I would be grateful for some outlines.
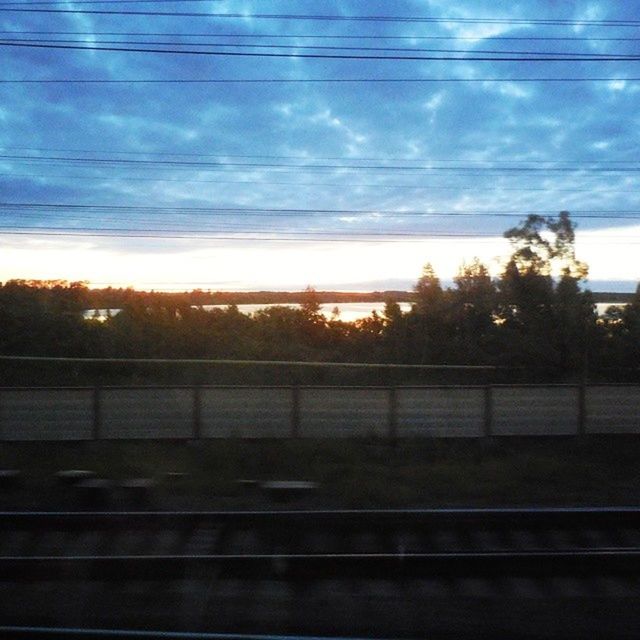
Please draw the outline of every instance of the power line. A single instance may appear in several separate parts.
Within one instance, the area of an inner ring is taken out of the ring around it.
[[[446,77],[442,78],[425,77],[417,78],[391,78],[369,77],[347,78],[215,78],[187,79],[183,78],[171,79],[143,79],[139,78],[117,79],[69,78],[23,79],[0,79],[0,84],[106,84],[110,85],[141,84],[245,84],[249,85],[258,84],[354,84],[387,83],[392,84],[455,83],[550,83],[615,82],[640,82],[640,77],[569,77],[562,77],[519,77],[507,78],[503,77],[459,78]]]
[[[205,222],[210,222],[217,225],[227,225],[241,218],[262,218],[261,224],[274,225],[274,228],[281,229],[275,223],[277,218],[315,218],[314,222],[330,222],[334,224],[337,218],[349,217],[349,223],[354,222],[359,215],[365,216],[363,221],[372,222],[371,216],[364,214],[340,214],[336,213],[331,215],[319,212],[281,213],[270,213],[248,212],[228,214],[220,212],[215,214],[202,212],[192,212],[188,214],[189,220],[184,220],[185,213],[132,211],[127,213],[131,216],[131,220],[136,222],[152,220],[164,225],[161,220],[162,216],[181,217],[180,224],[202,224],[201,220],[197,221],[193,218],[206,218]],[[522,218],[526,216],[523,212],[513,213],[507,213],[478,211],[453,213],[445,212],[423,213],[418,212],[378,214],[374,220],[379,223],[387,222],[395,218],[403,219],[420,217],[427,218],[489,218]],[[585,215],[577,214],[571,217],[575,219],[610,220],[640,220],[640,213],[634,212],[623,215],[609,214],[603,215],[591,214]],[[86,215],[74,213],[70,216],[63,215],[59,212],[55,212],[56,219],[66,222],[84,220],[95,222],[97,211],[84,212],[92,215]],[[18,219],[31,218],[43,222],[43,215],[48,212],[31,211],[17,211]],[[126,219],[117,212],[108,212],[100,215],[100,222],[113,221],[121,223]],[[242,220],[241,230],[250,231]],[[260,226],[261,232],[266,227]],[[35,228],[30,226],[26,228]]]
[[[323,34],[281,34],[194,32],[152,32],[76,31],[0,30],[0,34],[17,35],[64,35],[87,36],[110,36],[181,37],[185,38],[196,37],[211,37],[241,39],[309,39],[370,40],[380,41],[385,40],[470,41],[477,42],[480,38],[472,36],[446,35],[389,35]],[[482,36],[481,41],[570,41],[593,42],[635,42],[640,41],[639,37],[592,37],[570,36]]]
[[[534,174],[538,178],[581,178],[605,175],[609,177],[621,177],[629,174],[634,175],[640,173],[640,167],[600,167],[596,168],[574,167],[560,167],[556,169],[544,166],[527,168],[519,167],[442,167],[413,169],[402,167],[389,167],[393,175],[410,177],[431,176],[451,176],[460,177],[516,179]],[[303,174],[339,177],[344,179],[343,188],[348,188],[357,184],[350,181],[353,175],[366,172],[381,179],[387,179],[388,172],[385,167],[342,168],[338,166],[294,165],[290,167],[267,165],[260,167],[243,164],[236,166],[202,166],[206,163],[197,163],[201,168],[190,166],[155,166],[131,167],[146,170],[172,172],[191,172],[198,170],[202,173],[226,174],[252,177],[252,180],[242,181],[253,185],[268,184],[278,184],[269,180],[262,181],[264,177],[274,174],[278,176],[299,176]],[[115,162],[80,168],[95,171],[120,168]],[[77,167],[77,164],[52,161],[45,161],[46,166]],[[31,165],[30,160],[15,160],[16,163]],[[628,186],[629,192],[636,184]],[[97,176],[104,179],[110,176]]]
[[[444,163],[463,162],[475,164],[486,164],[497,165],[505,163],[524,162],[531,164],[548,164],[552,165],[575,164],[640,164],[640,160],[616,159],[583,160],[579,159],[557,160],[533,159],[479,160],[461,158],[426,157],[342,156],[319,156],[297,155],[261,154],[240,154],[221,151],[214,153],[204,153],[169,151],[136,151],[120,149],[96,149],[60,147],[29,147],[0,145],[0,150],[11,151],[28,151],[85,154],[107,154],[147,156],[191,157],[202,158],[230,158],[296,160],[311,161],[349,160],[361,162],[407,162]]]
[[[360,22],[434,24],[449,23],[479,25],[490,24],[505,25],[582,26],[615,27],[640,27],[640,20],[617,19],[613,20],[577,19],[500,18],[495,17],[465,18],[427,16],[375,15],[365,15],[349,16],[333,14],[276,14],[254,13],[250,14],[238,13],[145,11],[91,9],[87,10],[40,8],[0,8],[0,12],[12,12],[89,15],[132,15],[170,17],[204,17],[218,19],[322,21],[337,22]]]
[[[128,182],[155,182],[166,183],[177,182],[182,184],[189,183],[201,184],[250,185],[255,187],[272,186],[318,187],[344,189],[347,185],[343,183],[279,181],[227,180],[196,180],[185,177],[176,179],[157,177],[137,177],[128,175],[110,175],[104,176],[76,175],[0,173],[0,177],[11,178],[60,179],[85,180],[114,180]],[[428,191],[496,191],[496,185],[489,187],[454,185],[430,185],[371,183],[357,183],[349,182],[348,187],[363,187],[379,189],[394,189]],[[499,186],[500,191],[511,192],[548,192],[589,193],[596,195],[607,193],[630,193],[630,185],[625,189],[533,187],[507,187]]]
[[[182,4],[187,3],[214,2],[221,2],[225,0],[73,0],[73,5],[84,5],[105,4],[109,5],[128,4]],[[44,1],[35,1],[33,2],[0,2],[0,7],[14,8],[17,9],[27,6],[59,6],[64,7],[64,2]]]
[[[21,219],[32,216],[43,222],[42,215],[54,211],[74,212],[71,221],[95,221],[95,215],[100,215],[100,222],[123,223],[122,216],[129,222],[146,223],[144,227],[69,226],[69,217],[65,215],[66,225],[20,225],[4,223],[0,229],[10,234],[61,235],[92,235],[124,237],[222,239],[266,239],[270,241],[302,239],[348,241],[356,239],[366,240],[381,238],[469,238],[496,237],[496,233],[452,231],[430,231],[422,229],[381,231],[378,229],[351,229],[347,232],[322,229],[301,229],[293,230],[275,225],[275,218],[287,217],[376,215],[379,224],[390,218],[421,217],[523,217],[533,210],[492,210],[444,211],[360,209],[246,208],[230,207],[166,207],[131,205],[84,205],[57,203],[0,203],[1,208],[18,214]],[[640,211],[613,209],[574,210],[572,217],[579,219],[620,220],[629,219],[640,220]],[[179,229],[163,224],[152,229],[146,225],[158,215],[189,216],[192,220],[181,220]],[[260,228],[249,228],[243,224],[234,224],[233,220],[242,217],[265,217]],[[197,217],[215,218],[222,215],[230,215],[232,221],[211,219],[212,225],[195,227]],[[634,244],[640,239],[610,235],[608,239],[629,240]],[[536,215],[554,215],[556,210],[535,210]],[[227,232],[236,232],[231,236],[219,235]],[[75,211],[93,215],[78,215]]]
[[[154,216],[189,216],[190,220],[181,220],[182,225],[192,224],[193,218],[206,217],[211,222],[219,225],[221,216],[226,229],[231,227],[225,217],[230,216],[232,220],[244,217],[255,218],[263,218],[262,223],[273,224],[277,218],[321,217],[325,221],[329,215],[335,223],[335,218],[348,216],[352,219],[356,216],[377,216],[377,222],[383,222],[392,218],[485,217],[521,217],[533,212],[531,209],[511,211],[507,210],[485,210],[449,211],[360,209],[248,208],[226,207],[148,207],[136,205],[73,205],[58,203],[0,203],[3,213],[16,213],[21,219],[32,216],[42,222],[43,215],[55,211],[58,217],[61,212],[73,214],[62,216],[63,220],[94,220],[99,213],[101,221],[122,222],[122,216],[127,216],[127,220],[132,221],[154,220]],[[572,217],[578,219],[616,220],[621,219],[640,220],[640,211],[634,210],[605,209],[603,210],[574,210]],[[536,215],[555,215],[555,210],[535,210]],[[251,230],[241,225],[240,230],[247,232]]]
[[[337,214],[327,218],[325,214],[306,213],[300,214],[275,213],[266,215],[259,213],[235,213],[231,219],[213,219],[210,214],[195,212],[189,214],[190,221],[181,221],[180,231],[215,232],[238,230],[245,233],[325,233],[325,231],[311,228],[292,231],[277,224],[282,222],[277,218],[315,218],[314,222],[335,224],[339,218]],[[376,221],[381,224],[396,219],[411,218],[413,223],[418,218],[434,219],[441,218],[523,218],[526,214],[490,213],[481,211],[476,213],[419,213],[378,215]],[[156,216],[177,215],[170,212],[133,212],[129,214],[135,217],[135,223],[139,224],[155,223],[157,231],[177,232],[177,230],[163,224]],[[95,215],[74,215],[57,217],[68,226],[54,225],[48,220],[51,229],[76,229],[70,223],[95,223],[96,219]],[[629,215],[573,215],[572,218],[604,221],[625,220],[640,220],[640,213],[636,212]],[[20,223],[25,219],[43,223],[43,212],[26,212],[20,211],[19,216]],[[123,220],[122,216],[112,215],[100,215],[100,223],[122,224]],[[4,228],[41,229],[37,224],[10,224],[7,219]],[[259,219],[261,226],[257,228],[247,227],[244,220],[235,225],[240,218]],[[378,230],[359,229],[355,232],[359,235],[378,234]],[[354,214],[342,214],[349,215],[350,221],[342,224],[352,224],[355,220]],[[416,228],[401,233],[420,233],[422,229]],[[132,231],[145,230],[146,226],[141,228],[137,226],[127,228]],[[202,226],[202,217],[208,218],[206,226]],[[215,218],[220,218],[222,214],[217,214]],[[368,216],[365,221],[372,222]]]
[[[303,50],[358,51],[376,52],[441,53],[506,55],[576,57],[588,59],[608,59],[613,56],[617,58],[636,54],[613,53],[567,52],[519,50],[473,49],[414,48],[408,47],[384,47],[309,45],[262,44],[242,43],[207,42],[191,42],[132,40],[95,40],[47,39],[1,38],[5,44],[84,44],[92,48],[96,45],[104,45],[109,44],[150,46],[150,45],[183,47],[187,46],[210,47],[292,50],[294,51]]]
[[[189,234],[181,230],[155,229],[138,230],[134,229],[86,227],[69,228],[57,227],[30,227],[0,226],[0,235],[14,235],[102,237],[160,239],[217,240],[229,241],[234,240],[258,240],[272,242],[293,242],[302,241],[335,242],[369,241],[384,242],[395,242],[401,239],[415,239],[426,240],[432,238],[501,238],[496,234],[470,234],[464,235],[457,233],[426,233],[419,235],[415,233],[388,233],[352,234],[348,237],[344,234],[332,235],[325,232],[314,232],[310,233],[300,232],[287,233],[283,232],[271,232],[271,236],[265,236],[263,231],[237,233],[232,235],[210,234],[203,233],[192,230]]]
[[[87,204],[40,202],[0,202],[0,208],[31,209],[60,209],[89,211],[126,212],[124,213],[139,212],[159,214],[194,213],[225,213],[237,215],[247,214],[288,215],[326,215],[373,214],[407,216],[415,215],[426,216],[488,215],[495,216],[523,216],[534,211],[512,210],[490,210],[474,209],[463,211],[457,210],[445,210],[433,211],[423,210],[353,209],[342,208],[338,209],[307,208],[257,207],[214,206],[165,206],[102,204]],[[580,209],[570,212],[573,218],[595,215],[619,215],[640,216],[640,210],[602,209]],[[534,212],[539,215],[554,215],[558,212],[554,209],[538,210]]]
[[[75,156],[30,156],[10,154],[0,154],[0,159],[29,163],[34,162],[49,162],[74,165],[81,164],[91,164],[101,166],[134,166],[151,167],[155,169],[166,167],[172,169],[189,168],[224,169],[295,169],[299,171],[329,170],[380,171],[437,172],[476,172],[480,174],[486,172],[523,173],[553,172],[568,173],[578,172],[589,173],[630,173],[640,172],[640,166],[627,167],[597,166],[552,166],[548,167],[524,164],[520,166],[481,166],[464,164],[449,166],[428,166],[417,164],[405,165],[389,164],[340,164],[336,163],[316,164],[304,164],[285,162],[231,162],[227,161],[209,162],[200,162],[188,160],[152,160],[121,158],[90,158]],[[596,160],[592,165],[598,165]]]
[[[453,239],[471,239],[475,242],[492,242],[505,240],[501,235],[481,232],[464,233],[458,232],[429,232],[381,233],[371,232],[356,234],[333,234],[321,231],[305,232],[269,232],[266,236],[264,231],[249,231],[227,235],[193,230],[189,233],[179,230],[159,230],[149,229],[143,230],[116,228],[76,227],[72,228],[52,227],[41,227],[17,228],[13,226],[0,226],[0,234],[21,236],[96,237],[147,239],[181,239],[193,241],[252,241],[259,240],[263,242],[323,242],[339,243],[366,242],[420,242]],[[601,246],[604,240],[611,244],[630,245],[640,244],[640,238],[627,235],[613,236],[609,235],[603,238],[582,238],[581,243],[595,242]]]
[[[227,57],[325,59],[343,60],[410,61],[450,61],[537,62],[601,62],[640,61],[640,55],[636,54],[624,55],[616,55],[604,54],[597,58],[573,55],[548,55],[540,56],[506,55],[498,56],[476,55],[453,56],[449,55],[438,56],[434,55],[392,55],[352,54],[298,53],[277,53],[234,51],[220,51],[189,49],[175,49],[130,47],[98,46],[93,44],[89,46],[65,44],[41,44],[30,42],[14,42],[2,39],[0,46],[5,47],[65,50],[81,50],[111,52],[167,54]]]
[[[561,167],[557,169],[546,167],[533,167],[529,169],[514,167],[442,167],[413,169],[404,167],[389,167],[395,176],[445,175],[463,177],[481,177],[516,178],[530,174],[540,177],[556,178],[560,176],[581,177],[605,174],[609,176],[640,172],[638,167],[629,168],[603,167],[591,170],[581,167]],[[197,170],[208,173],[236,174],[256,176],[249,184],[260,184],[260,179],[268,172],[286,176],[290,175],[313,174],[318,172],[322,175],[335,175],[336,171],[348,171],[352,174],[367,171],[371,174],[384,174],[387,168],[383,167],[343,168],[339,166],[294,165],[290,167],[269,165],[255,166],[249,164],[233,163],[239,166],[206,166],[206,163],[194,163],[190,166],[179,165],[171,166],[154,166],[149,162],[147,166],[136,167],[155,171],[186,172]],[[87,167],[90,170],[112,169],[120,166],[114,162],[108,162]],[[78,166],[77,164],[54,161],[44,161],[45,165],[60,166]],[[347,180],[343,187],[352,186],[344,172],[339,175]],[[30,165],[31,160],[14,160],[13,162]]]

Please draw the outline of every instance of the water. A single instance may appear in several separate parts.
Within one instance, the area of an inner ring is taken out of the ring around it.
[[[88,309],[83,312],[83,316],[85,320],[94,320],[102,322],[106,321],[110,316],[112,317],[116,315],[122,311],[122,309],[116,308],[110,309]]]
[[[339,311],[338,319],[345,322],[352,322],[370,316],[374,310],[379,315],[383,314],[385,302],[361,302],[337,303],[320,304],[322,315],[328,319],[333,319],[333,311],[337,307]],[[240,312],[248,315],[269,307],[281,307],[300,308],[301,305],[292,303],[277,303],[273,304],[243,304],[237,305]],[[109,315],[116,316],[122,309],[91,309],[84,312],[84,318],[90,320],[105,321]],[[617,306],[624,307],[626,303],[596,303],[597,315],[602,316],[610,306]],[[215,309],[226,309],[229,305],[203,305],[203,309],[209,311]],[[411,304],[402,301],[399,305],[402,312],[407,313],[411,308]]]
[[[346,322],[352,322],[370,316],[374,310],[379,315],[383,314],[385,302],[362,302],[338,303],[334,302],[332,303],[325,303],[320,305],[320,311],[325,318],[329,319],[333,319],[334,315],[333,311],[337,308],[339,312],[337,319]],[[270,307],[281,307],[300,308],[301,304],[293,304],[280,303],[278,304],[243,304],[237,305],[240,312],[246,314],[250,314],[262,309]],[[224,309],[228,305],[202,305],[205,310],[220,308]],[[402,311],[405,312],[409,311],[411,307],[410,303],[403,302],[399,304]]]
[[[330,319],[334,317],[333,311],[337,307],[339,313],[337,319],[346,322],[352,322],[370,316],[374,310],[380,315],[384,312],[385,302],[363,302],[339,303],[333,302],[320,305],[320,311],[325,318]],[[292,303],[291,304],[279,303],[277,304],[241,304],[236,306],[240,312],[248,315],[269,307],[281,307],[300,308],[301,305]],[[122,309],[91,309],[84,312],[84,318],[90,320],[105,321],[108,317],[110,312],[111,316],[117,315]],[[215,309],[226,309],[229,305],[203,305],[203,309],[209,311]],[[402,311],[406,312],[410,310],[412,304],[404,302],[399,304]]]
[[[624,307],[629,303],[596,303],[596,311],[598,316],[603,316],[606,311],[609,307],[615,306],[620,307]]]

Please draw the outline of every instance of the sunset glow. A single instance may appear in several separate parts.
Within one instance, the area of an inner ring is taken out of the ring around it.
[[[341,13],[340,20],[291,19],[286,0],[270,2],[271,19],[253,15],[253,4],[243,3],[247,18],[237,16],[237,2],[222,0],[199,30],[187,15],[106,15],[79,7],[66,14],[6,10],[0,17],[5,32],[36,40],[53,30],[41,44],[5,42],[0,89],[0,279],[23,278],[85,280],[98,287],[127,285],[158,289],[282,289],[306,287],[367,290],[411,287],[425,262],[431,262],[441,278],[449,282],[462,262],[477,256],[497,275],[508,248],[501,234],[530,214],[550,216],[567,209],[578,226],[578,252],[589,265],[592,286],[628,289],[640,273],[638,253],[640,207],[638,99],[640,84],[634,65],[634,43],[608,30],[633,10],[622,3],[582,0],[567,4],[526,2],[502,7],[497,17],[495,4],[482,0],[454,5],[443,0],[413,1],[400,8],[378,0],[367,2],[366,13],[386,20],[356,21],[364,6],[357,2],[323,3],[323,11]],[[162,36],[167,52],[150,51],[152,42]]]
[[[125,240],[117,247],[100,239],[64,239],[46,240],[33,237],[15,241],[5,241],[0,245],[3,259],[0,281],[14,278],[84,280],[98,288],[109,286],[161,290],[185,290],[196,288],[207,290],[270,290],[302,289],[308,285],[321,289],[364,291],[370,290],[411,289],[424,264],[430,262],[443,281],[451,281],[462,263],[478,257],[488,266],[492,275],[498,276],[509,250],[508,242],[502,238],[468,238],[452,240],[442,239],[421,241],[316,243],[268,242],[253,248],[247,247],[246,241],[195,241],[163,250],[162,243],[136,240],[134,248],[129,249]],[[601,290],[606,282],[617,282],[616,288],[629,289],[640,279],[640,261],[636,258],[640,241],[640,227],[623,229],[615,228],[578,234],[576,254],[590,265],[591,288]]]

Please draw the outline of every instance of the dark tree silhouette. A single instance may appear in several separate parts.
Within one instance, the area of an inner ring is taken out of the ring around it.
[[[117,289],[90,291],[82,282],[12,280],[0,285],[0,353],[12,355],[300,360],[456,364],[499,364],[512,366],[529,379],[574,379],[585,374],[614,377],[622,371],[637,372],[640,357],[640,287],[627,307],[612,307],[603,317],[596,317],[592,294],[583,288],[588,266],[577,259],[575,249],[575,225],[566,211],[555,217],[530,216],[504,233],[511,243],[511,251],[497,280],[492,278],[486,265],[476,259],[460,267],[451,289],[445,289],[431,265],[426,264],[414,287],[411,312],[403,313],[394,296],[386,300],[384,312],[352,323],[322,316],[320,302],[328,299],[310,286],[302,293],[280,293],[277,298],[300,303],[300,307],[266,307],[248,317],[233,304],[240,294],[195,291],[173,294]],[[111,370],[115,380],[149,382],[171,374],[159,367],[141,372],[132,367]],[[20,378],[17,366],[11,363],[0,366],[3,383],[38,382],[48,373],[33,366]],[[93,308],[121,308],[121,312],[103,321],[83,319],[84,311]],[[205,310],[202,305],[211,301],[211,295],[231,306]],[[349,373],[342,371],[340,380],[362,380]],[[246,367],[233,381],[249,380]],[[61,382],[54,369],[49,369],[51,382]],[[264,381],[260,373],[251,372],[251,380]],[[257,292],[241,299],[258,301]],[[78,383],[77,371],[69,382]],[[319,381],[311,373],[308,381]]]

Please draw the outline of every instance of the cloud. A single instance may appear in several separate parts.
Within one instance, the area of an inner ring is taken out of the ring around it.
[[[5,50],[3,78],[288,78],[357,77],[500,78],[504,82],[312,84],[152,85],[0,85],[1,154],[0,181],[4,199],[16,202],[123,205],[335,210],[340,214],[240,216],[232,213],[213,216],[83,213],[58,208],[20,219],[5,211],[2,224],[51,225],[210,229],[216,224],[235,233],[257,228],[265,234],[322,231],[337,233],[374,226],[379,231],[474,233],[480,230],[498,235],[514,220],[487,216],[381,217],[369,220],[349,211],[512,211],[526,213],[542,211],[636,210],[640,205],[640,185],[634,172],[603,170],[633,165],[640,142],[639,126],[634,62],[610,64],[366,61],[218,58],[117,53]],[[496,36],[558,35],[557,27],[538,25],[327,23],[243,20],[211,20],[211,30],[242,35],[268,32],[273,35],[368,35],[374,40],[322,42],[327,44],[475,50],[543,47],[540,42],[487,39]],[[525,1],[501,5],[483,0],[462,3],[414,1],[404,9],[379,0],[364,4],[346,1],[323,4],[323,12],[347,15],[401,13],[447,17],[563,18],[573,20],[623,17],[630,9],[612,1],[541,5]],[[187,254],[204,241],[101,238],[94,249],[99,261],[116,254],[133,270],[150,256]],[[126,31],[194,32],[194,23],[177,19],[132,18]],[[58,249],[47,243],[39,245],[31,262],[25,256],[13,264],[0,254],[0,266],[6,270],[38,264],[58,264]],[[240,258],[227,255],[234,282],[254,277],[237,264],[263,245],[255,240],[229,244]],[[76,17],[60,18],[59,30],[124,30],[121,24],[100,17],[81,24]],[[548,77],[557,75],[612,76],[611,82],[573,83],[515,82],[517,77]],[[32,158],[38,155],[148,160],[148,165],[89,163]],[[4,28],[40,30],[57,28],[50,17],[24,14]],[[615,213],[579,220],[583,232],[613,225]],[[255,12],[253,1],[215,3],[216,12]],[[294,259],[331,254],[331,244],[323,243],[314,252],[302,251]],[[269,12],[290,12],[287,2],[275,0]],[[463,244],[451,243],[452,263],[462,256]],[[552,43],[550,47],[593,47],[593,43]],[[90,150],[94,153],[23,150],[19,148]],[[468,40],[419,40],[424,36],[472,38]],[[317,40],[288,37],[288,43],[309,45]],[[608,44],[609,50],[626,51],[629,46],[621,42]],[[178,166],[169,162],[179,160],[211,164]],[[406,36],[416,40],[384,40],[388,36]],[[410,278],[411,264],[397,277]],[[518,166],[533,167],[531,171],[506,170]],[[77,264],[88,270],[89,261],[78,259]],[[364,272],[357,281],[372,280]]]
[[[477,1],[473,3],[453,3],[446,0],[429,0],[428,4],[431,10],[435,12],[442,18],[453,18],[471,20],[475,17],[489,16],[501,19],[507,19],[511,17],[519,17],[518,13],[514,16],[513,10],[505,11],[494,2]],[[443,29],[460,38],[467,38],[477,43],[485,39],[506,34],[515,30],[525,30],[529,28],[527,24],[501,24],[477,23],[473,24],[457,22],[445,22],[439,24]]]
[[[488,83],[494,86],[501,95],[510,97],[511,98],[523,99],[530,98],[532,94],[530,89],[522,87],[524,85],[514,82],[504,82],[500,83]]]
[[[576,33],[582,33],[588,26],[582,23],[585,21],[591,21],[604,19],[606,15],[604,8],[600,3],[590,2],[576,10],[575,23],[572,30]]]

